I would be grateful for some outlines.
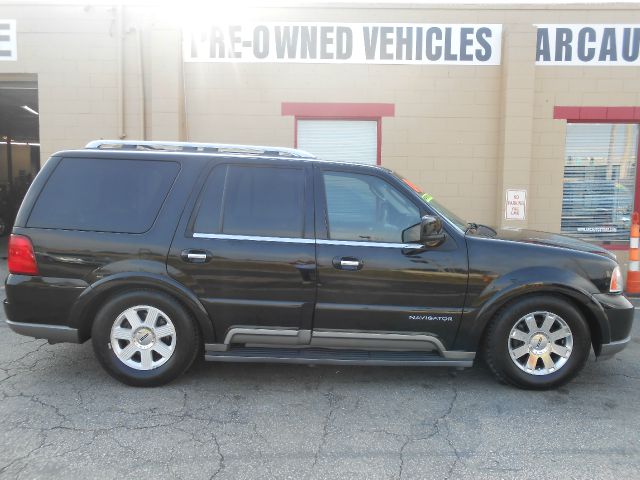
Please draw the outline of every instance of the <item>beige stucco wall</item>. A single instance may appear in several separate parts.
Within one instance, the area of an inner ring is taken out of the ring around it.
[[[401,8],[263,8],[245,12],[247,18],[288,21],[503,23],[503,58],[501,66],[454,66],[182,63],[180,26],[172,12],[141,7],[125,7],[119,20],[120,10],[112,6],[38,6],[0,1],[2,18],[18,20],[18,62],[0,62],[0,74],[30,73],[38,75],[42,155],[44,160],[55,150],[78,147],[95,138],[136,138],[294,145],[294,117],[281,115],[282,102],[351,102],[394,103],[395,116],[382,119],[382,163],[416,181],[463,216],[483,223],[533,227],[557,232],[560,228],[565,122],[553,119],[553,105],[588,106],[640,106],[640,67],[535,67],[535,23],[640,23],[640,5],[508,7],[498,6]],[[527,221],[521,222],[503,221],[504,191],[507,187],[528,189]],[[124,111],[119,107],[122,94]]]
[[[562,120],[553,120],[553,106],[640,106],[640,68],[630,67],[537,67],[535,79],[535,99],[533,129],[534,141],[532,155],[533,162],[531,170],[531,212],[530,225],[537,228],[559,231],[560,227],[559,209],[561,204],[566,122]],[[557,23],[640,23],[640,8],[628,11],[587,10],[579,13],[567,11],[556,12],[547,15],[546,21]]]

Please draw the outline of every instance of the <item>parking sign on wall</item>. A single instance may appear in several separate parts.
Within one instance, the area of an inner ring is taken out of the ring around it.
[[[508,220],[525,220],[526,211],[526,190],[516,190],[508,189],[506,192],[506,197],[505,218]]]

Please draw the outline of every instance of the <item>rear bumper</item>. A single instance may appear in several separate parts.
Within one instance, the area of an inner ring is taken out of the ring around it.
[[[8,325],[17,333],[38,338],[47,338],[51,343],[66,342],[79,342],[77,326],[69,323],[71,310],[78,297],[88,286],[84,281],[73,279],[10,274],[7,278],[5,284],[7,298],[3,302]]]
[[[79,333],[77,329],[71,328],[66,326],[15,322],[7,319],[6,322],[13,331],[19,334],[47,340],[50,343],[61,343],[65,342],[72,343],[81,343]]]

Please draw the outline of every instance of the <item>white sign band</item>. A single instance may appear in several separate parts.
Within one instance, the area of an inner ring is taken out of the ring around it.
[[[0,20],[0,61],[13,61],[17,60],[16,21],[14,20]]]
[[[584,24],[580,25],[570,24],[537,25],[536,60],[536,65],[577,66],[640,66],[640,24],[611,25],[595,24]]]
[[[185,30],[183,34],[183,49],[185,62],[313,63],[443,65],[499,65],[501,56],[501,41],[502,25],[496,24],[336,23],[284,22],[275,23],[262,23],[215,25]]]

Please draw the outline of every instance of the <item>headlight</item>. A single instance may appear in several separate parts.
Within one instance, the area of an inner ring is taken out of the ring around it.
[[[621,293],[624,288],[624,282],[622,274],[619,266],[616,266],[613,271],[610,282],[610,293]]]

